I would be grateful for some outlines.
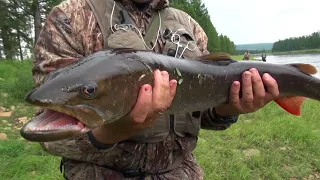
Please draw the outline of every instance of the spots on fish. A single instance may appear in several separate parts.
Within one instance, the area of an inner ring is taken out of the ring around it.
[[[205,75],[200,75],[198,79],[200,85],[201,84],[202,84],[205,79]]]
[[[138,82],[139,82],[147,75],[143,74],[139,77]]]
[[[212,81],[216,78],[214,76],[207,74],[201,74],[199,73],[197,77],[198,79],[198,83],[201,84],[207,81],[208,82],[212,83]]]
[[[126,88],[123,90],[124,94],[126,94],[128,90],[128,88]]]
[[[63,92],[68,92],[70,88],[71,87],[62,87],[61,90]]]
[[[206,75],[203,75],[199,73],[197,77],[198,77],[198,80],[199,84],[202,84],[205,79],[206,79]]]
[[[42,103],[51,104],[53,101],[50,99],[45,99],[41,100]]]

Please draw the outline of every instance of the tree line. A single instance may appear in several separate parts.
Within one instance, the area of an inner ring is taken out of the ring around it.
[[[318,31],[306,36],[294,37],[293,37],[278,41],[273,44],[272,52],[276,52],[293,51],[298,50],[315,49],[320,48],[320,32]]]
[[[23,60],[32,50],[32,48],[40,32],[46,16],[49,12],[53,6],[61,2],[61,0],[0,0],[0,59],[4,58],[9,59],[19,59]]]
[[[52,8],[64,0],[0,0],[0,59],[18,59],[22,60],[31,57],[27,57],[31,54],[34,45],[40,32],[46,17]],[[205,6],[200,0],[171,0],[170,5],[186,12],[192,16],[202,27],[208,36],[208,50],[211,52],[215,52],[220,51],[235,54],[235,45],[226,35],[218,34],[210,19],[207,8]]]

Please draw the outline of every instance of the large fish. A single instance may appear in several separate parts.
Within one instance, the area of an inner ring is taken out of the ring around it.
[[[285,65],[257,62],[239,62],[232,60],[228,54],[216,53],[193,59],[180,59],[145,51],[136,51],[128,49],[118,49],[98,52],[77,61],[65,67],[50,73],[44,83],[26,95],[26,101],[34,105],[42,107],[45,111],[24,125],[20,134],[26,139],[32,141],[52,141],[64,139],[100,126],[104,124],[111,123],[128,114],[135,104],[138,96],[139,88],[144,84],[153,84],[153,70],[158,69],[168,71],[171,78],[175,78],[178,82],[177,92],[171,106],[165,113],[170,114],[203,110],[207,108],[216,107],[228,102],[229,90],[233,81],[241,81],[241,73],[252,68],[257,68],[260,74],[269,73],[276,79],[280,92],[280,98],[275,101],[290,114],[300,115],[300,106],[305,98],[320,100],[320,80],[311,75],[317,72],[316,68],[308,64],[295,64]]]

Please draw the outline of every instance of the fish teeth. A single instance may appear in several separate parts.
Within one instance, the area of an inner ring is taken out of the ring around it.
[[[33,130],[34,131],[45,131],[57,129],[57,126],[46,126],[44,127],[39,128],[41,127],[38,127]],[[61,129],[66,129],[75,125],[77,125],[77,123],[72,123],[74,124],[69,124],[62,126],[58,126],[60,130]]]

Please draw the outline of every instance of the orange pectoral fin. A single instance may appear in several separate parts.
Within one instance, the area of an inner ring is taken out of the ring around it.
[[[297,96],[286,96],[288,97],[284,97],[277,99],[274,100],[278,105],[291,114],[298,116],[300,116],[301,108],[301,107],[303,103],[306,98],[305,97]]]

